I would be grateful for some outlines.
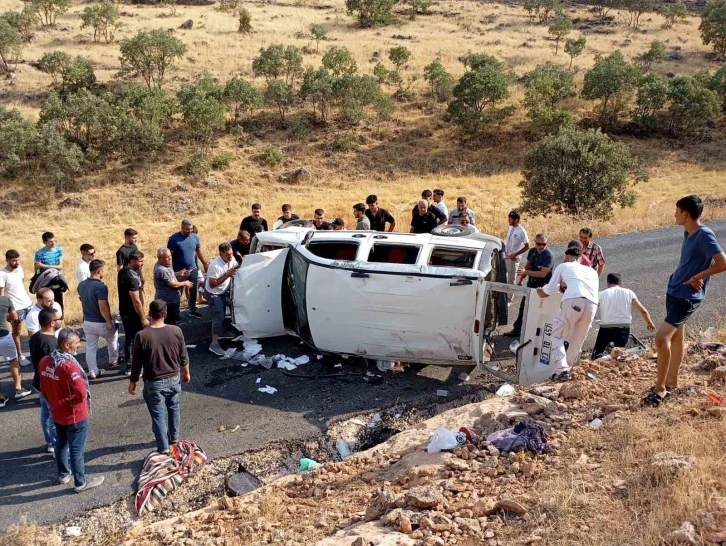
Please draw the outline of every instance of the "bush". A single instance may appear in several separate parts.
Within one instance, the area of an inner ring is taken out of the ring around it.
[[[382,25],[386,25],[390,23],[392,19],[392,9],[396,0],[345,0],[346,9],[349,14],[357,16],[360,26],[366,28]]]
[[[179,110],[179,105],[175,97],[169,95],[161,89],[150,89],[140,85],[132,84],[125,88],[121,99],[126,109],[135,120],[144,125],[153,126],[160,129],[167,128],[170,124],[172,120],[172,116]]]
[[[121,25],[119,21],[120,15],[117,5],[112,0],[103,0],[100,2],[92,5],[85,8],[81,17],[83,22],[81,28],[89,27],[93,28],[93,36],[94,42],[98,42],[103,38],[106,43],[114,42],[115,32]]]
[[[333,151],[340,152],[348,152],[354,150],[356,147],[355,143],[352,137],[349,134],[346,133],[342,134],[335,134],[331,147]]]
[[[452,91],[454,98],[448,105],[447,116],[467,133],[474,134],[481,132],[489,123],[500,121],[513,113],[514,107],[497,108],[497,105],[510,96],[508,89],[510,78],[501,67],[490,64],[483,64],[465,73],[454,87]]]
[[[6,175],[14,170],[25,157],[30,145],[35,137],[36,132],[34,124],[30,121],[23,118],[19,111],[7,109],[0,103],[0,170]]]
[[[215,140],[218,133],[224,129],[226,109],[222,101],[222,89],[207,77],[191,86],[183,86],[177,94],[183,116],[184,126],[195,145],[195,150],[204,159],[209,148]]]
[[[554,37],[556,44],[556,49],[555,54],[557,54],[559,49],[559,43],[562,38],[571,32],[572,28],[572,20],[565,16],[560,16],[551,23],[548,29],[548,33]]]
[[[92,63],[85,59],[79,57],[73,60],[63,68],[61,75],[63,91],[74,93],[82,89],[88,89],[94,86],[96,82],[96,77],[94,72]]]
[[[227,13],[234,14],[237,10],[240,5],[240,0],[219,0],[219,3],[216,9],[222,12]]]
[[[423,14],[427,13],[429,8],[431,4],[431,0],[404,0],[404,2],[409,4],[410,8],[409,16],[411,20],[415,20],[417,14],[421,13]]]
[[[345,75],[341,77],[333,80],[332,85],[334,102],[341,108],[341,117],[344,122],[352,124],[356,124],[363,120],[366,114],[365,107],[374,103],[381,94],[380,87],[376,79],[369,75]]]
[[[572,64],[575,57],[581,55],[584,50],[586,43],[586,37],[582,37],[578,39],[567,39],[565,43],[564,49],[565,53],[569,55],[570,59],[569,68],[572,68]]]
[[[536,18],[537,18],[541,24],[548,24],[551,18],[560,16],[564,7],[561,0],[525,0],[524,8],[529,14],[531,22]]]
[[[62,51],[54,51],[49,53],[45,53],[38,62],[38,69],[42,72],[50,74],[54,84],[60,83],[63,72],[66,68],[72,62],[72,58],[69,54]]]
[[[567,214],[599,219],[610,219],[614,205],[632,206],[636,197],[630,189],[634,183],[647,179],[626,144],[613,141],[598,129],[583,131],[565,128],[556,135],[543,137],[526,155],[521,186],[523,199],[522,208],[525,212],[536,214]]]
[[[194,152],[184,166],[185,173],[190,176],[203,176],[208,174],[211,169],[210,163],[204,159],[204,155],[199,152]]]
[[[326,39],[327,31],[323,25],[317,24],[310,24],[310,32],[316,42],[316,52],[319,52],[319,41]]]
[[[717,93],[721,100],[722,104],[722,110],[726,112],[726,65],[724,65],[710,78],[707,84],[708,88]]]
[[[492,56],[485,54],[478,54],[470,53],[457,59],[464,65],[467,70],[474,70],[478,68],[488,66],[500,70],[504,70],[504,64]]]
[[[594,4],[596,13],[601,19],[605,18],[612,9],[618,9],[623,6],[624,0],[595,0]]]
[[[23,42],[29,41],[32,32],[32,27],[39,23],[39,17],[35,7],[31,4],[26,4],[21,12],[12,11],[3,13],[0,18],[5,20],[13,27],[17,30],[20,35]]]
[[[450,96],[453,85],[453,78],[445,69],[438,58],[424,68],[424,79],[431,87],[431,96],[438,102],[448,100]]]
[[[599,120],[607,128],[614,126],[617,122],[620,114],[627,106],[629,95],[632,91],[639,76],[639,70],[626,62],[619,50],[606,57],[597,56],[594,67],[585,73],[582,97],[588,100],[600,100]]]
[[[321,64],[326,69],[335,77],[339,77],[348,74],[348,75],[355,74],[358,69],[357,64],[346,47],[339,47],[335,46],[328,49],[324,55]]]
[[[661,41],[656,40],[651,43],[649,50],[640,55],[639,60],[641,68],[644,72],[648,72],[654,63],[660,62],[665,58],[666,44]]]
[[[65,138],[62,131],[55,122],[40,125],[38,138],[35,147],[35,154],[37,159],[39,171],[48,177],[53,184],[56,191],[63,191],[66,186],[81,169],[83,162],[83,153],[77,145],[68,142]]]
[[[669,110],[673,133],[681,135],[686,135],[694,133],[702,127],[705,122],[718,116],[721,110],[718,96],[715,92],[709,89],[696,78],[688,76],[680,76],[672,79],[669,94],[670,103]]]
[[[685,4],[679,2],[672,4],[663,4],[657,11],[658,14],[664,17],[665,21],[661,28],[670,29],[676,24],[685,22],[687,13],[687,9]]]
[[[649,74],[640,79],[636,96],[636,105],[633,115],[633,122],[637,124],[642,132],[647,133],[651,133],[657,130],[659,122],[659,114],[664,107],[668,99],[669,85],[668,81],[662,76],[654,74]]]
[[[264,163],[271,165],[275,165],[281,163],[284,159],[284,154],[282,150],[278,147],[274,145],[268,145],[264,148],[262,156]]]
[[[410,60],[411,56],[411,52],[404,46],[397,46],[389,49],[389,59],[394,65],[399,72],[405,64]]]
[[[235,77],[227,82],[223,93],[224,99],[231,108],[235,122],[237,122],[242,114],[248,115],[254,109],[261,107],[263,103],[262,95],[248,81]]]
[[[313,107],[313,119],[319,114],[322,121],[327,121],[330,107],[334,99],[334,79],[326,68],[321,67],[318,69],[308,68],[303,75],[303,81],[300,90],[300,97],[304,100],[310,100]]]
[[[638,30],[640,23],[640,18],[644,13],[653,11],[654,7],[654,0],[623,0],[622,5],[627,10],[626,19],[627,26]]]
[[[391,71],[389,71],[380,61],[374,66],[373,73],[374,76],[380,85],[389,82],[390,78]]]
[[[218,154],[220,155],[213,156],[210,161],[210,165],[213,170],[223,170],[227,168],[231,163],[233,157],[229,154]]]
[[[22,39],[20,34],[16,28],[12,26],[4,19],[0,19],[0,73],[6,74],[11,72],[10,64],[15,63],[18,59],[22,51],[23,45]]]
[[[253,72],[257,77],[263,76],[268,84],[274,80],[282,80],[291,89],[294,85],[294,81],[303,75],[302,56],[299,49],[294,46],[289,46],[285,47],[280,44],[274,44],[262,49],[261,47],[259,56],[254,58],[252,65]]]
[[[524,103],[528,110],[528,115],[532,121],[532,133],[538,135],[556,133],[562,127],[569,124],[572,116],[558,108],[560,102],[576,95],[574,83],[574,73],[557,65],[549,63],[537,67],[530,73],[525,88],[525,96]]]
[[[70,0],[30,0],[30,3],[33,8],[39,15],[42,26],[54,26],[56,23],[57,16],[66,12],[70,6]]]
[[[168,31],[161,30],[141,31],[132,38],[122,40],[120,44],[120,61],[121,65],[120,76],[126,76],[140,74],[149,89],[153,87],[159,88],[163,86],[165,76],[169,70],[173,68],[175,60],[182,57],[187,51],[186,45]]]
[[[701,22],[699,27],[704,45],[712,45],[715,51],[722,57],[726,57],[726,0],[712,0],[706,4],[701,15]]]
[[[238,33],[244,34],[248,34],[252,33],[253,29],[251,23],[251,15],[249,11],[243,6],[239,6],[234,13],[236,15],[238,22]]]
[[[285,81],[279,80],[272,80],[265,91],[264,95],[264,99],[267,104],[276,106],[282,122],[285,122],[285,114],[293,102],[293,94],[292,90]]]

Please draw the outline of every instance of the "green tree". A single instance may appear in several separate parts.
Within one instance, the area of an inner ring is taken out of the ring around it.
[[[376,119],[378,123],[377,130],[380,131],[380,122],[389,120],[394,109],[394,103],[392,99],[386,95],[380,94],[373,102],[374,109],[376,113]]]
[[[303,100],[309,100],[313,108],[313,119],[319,114],[321,122],[327,122],[330,108],[335,97],[334,92],[334,85],[335,79],[325,67],[321,67],[317,69],[309,68],[304,73],[300,91],[300,95]]]
[[[68,10],[70,6],[70,0],[29,0],[34,9],[40,16],[41,25],[47,27],[55,25],[57,17]]]
[[[93,30],[93,36],[94,42],[98,42],[103,38],[107,44],[114,41],[116,31],[121,26],[119,10],[115,2],[108,0],[103,0],[85,8],[81,16],[83,23],[81,28],[91,27]]]
[[[642,132],[647,133],[653,133],[658,127],[660,114],[668,99],[669,89],[669,83],[664,77],[654,74],[648,74],[641,78],[638,84],[636,99],[636,106],[633,113],[633,122],[637,124]]]
[[[499,70],[503,70],[504,64],[491,55],[471,53],[460,57],[457,59],[464,65],[467,70],[474,70],[481,67],[488,66]]]
[[[526,0],[524,4],[524,8],[527,12],[530,20],[530,24],[534,22],[535,18],[538,18],[541,8],[541,0]]]
[[[572,64],[575,57],[581,55],[584,50],[586,43],[586,37],[582,37],[577,39],[567,39],[565,43],[564,49],[565,53],[569,55],[570,59],[569,68],[572,68]]]
[[[712,45],[717,54],[722,57],[726,57],[726,0],[711,0],[704,8],[701,15],[701,22],[699,28],[703,41],[704,45]]]
[[[447,100],[451,94],[454,78],[447,72],[438,58],[428,65],[424,67],[424,80],[431,86],[431,95],[437,102]]]
[[[498,105],[509,97],[509,88],[510,79],[501,67],[497,67],[490,64],[485,64],[465,73],[454,87],[452,91],[454,99],[448,104],[447,116],[467,133],[476,134],[482,131],[486,125],[492,122],[500,121],[514,112],[514,106],[499,108]]]
[[[574,73],[555,64],[548,63],[539,66],[529,73],[529,78],[526,84],[524,104],[528,111],[528,115],[532,121],[532,133],[538,135],[556,133],[562,127],[569,124],[571,120],[571,116],[560,108],[561,102],[576,95],[574,83]]]
[[[284,123],[285,119],[285,114],[293,102],[293,92],[289,85],[284,81],[279,79],[275,79],[270,81],[265,91],[264,96],[265,101],[267,104],[276,106],[282,122]]]
[[[405,64],[410,60],[411,56],[411,52],[404,46],[395,46],[389,50],[389,59],[394,65],[399,72]]]
[[[648,72],[654,63],[660,62],[665,58],[666,48],[666,43],[656,40],[651,43],[650,49],[639,56],[640,67],[644,72]]]
[[[599,18],[603,19],[608,16],[609,12],[613,9],[620,9],[623,5],[623,0],[595,0],[594,4],[596,13]]]
[[[181,58],[187,51],[186,45],[168,31],[161,30],[141,31],[132,38],[122,40],[120,44],[120,60],[121,68],[119,76],[127,76],[139,74],[149,88],[161,88],[168,71],[173,68],[175,60]]]
[[[717,93],[722,102],[722,110],[726,113],[726,65],[724,65],[711,77],[707,83],[708,88]]]
[[[228,81],[225,86],[223,95],[224,99],[231,108],[235,122],[237,122],[242,114],[249,114],[252,110],[260,107],[263,103],[262,95],[259,92],[251,83],[238,77],[234,77]]]
[[[234,14],[241,3],[240,0],[220,0],[217,9],[222,12],[232,14]]]
[[[254,58],[252,65],[253,72],[257,77],[263,76],[268,84],[274,80],[282,79],[291,90],[295,81],[303,75],[302,56],[299,49],[294,46],[289,46],[285,47],[280,44],[274,44],[260,50],[259,56]]]
[[[560,17],[563,11],[564,7],[562,0],[538,0],[539,8],[538,13],[538,17],[541,24],[548,24],[552,17]]]
[[[716,93],[704,85],[695,78],[688,76],[680,76],[672,79],[669,94],[670,103],[669,112],[673,132],[677,134],[692,134],[702,127],[706,121],[717,118],[720,113],[720,102]]]
[[[238,23],[238,33],[243,34],[249,34],[253,32],[253,29],[251,23],[251,15],[249,11],[243,6],[238,6],[234,12],[235,16],[237,17]]]
[[[679,2],[672,4],[663,4],[657,11],[658,14],[664,17],[665,21],[661,28],[670,29],[676,24],[685,22],[687,13],[687,9],[685,4]]]
[[[51,122],[40,125],[38,133],[38,138],[35,144],[35,154],[38,164],[38,171],[47,176],[53,184],[56,191],[63,191],[67,183],[71,182],[74,176],[81,171],[84,159],[82,150],[76,145],[67,141],[62,131],[56,123]]]
[[[355,61],[346,47],[339,47],[336,46],[329,48],[323,56],[321,64],[325,68],[335,77],[339,77],[345,74],[353,74],[357,72],[358,68]]]
[[[151,88],[136,84],[131,84],[125,88],[121,99],[131,117],[144,126],[153,126],[161,129],[168,128],[172,121],[172,117],[179,109],[178,100],[161,89]]]
[[[627,26],[637,30],[640,25],[640,19],[644,13],[652,12],[654,8],[654,0],[623,0],[623,6],[627,10],[626,19]]]
[[[26,42],[30,40],[32,28],[39,23],[39,18],[35,6],[29,3],[27,3],[21,12],[11,11],[3,13],[0,18],[4,19],[13,27],[18,31],[23,41]]]
[[[346,9],[349,14],[357,16],[360,26],[366,28],[382,25],[386,25],[390,23],[392,19],[392,9],[396,0],[345,0]]]
[[[0,169],[4,175],[11,174],[26,156],[30,145],[35,137],[36,133],[35,125],[31,121],[24,119],[18,110],[8,110],[4,105],[0,104]]]
[[[309,28],[311,34],[316,42],[316,52],[319,52],[319,42],[325,39],[327,34],[327,30],[323,25],[319,24],[311,24]]]
[[[345,75],[341,77],[333,80],[333,94],[335,102],[340,109],[340,114],[342,121],[352,124],[356,124],[365,118],[366,114],[365,107],[373,104],[381,94],[380,86],[374,77],[367,75]]]
[[[380,61],[374,66],[373,73],[374,77],[376,78],[379,84],[383,84],[388,82],[390,75],[391,71],[389,71]]]
[[[183,84],[177,94],[177,99],[183,112],[185,105],[195,99],[211,97],[220,102],[224,102],[224,90],[221,86],[217,84],[215,80],[207,76],[199,79],[191,84]]]
[[[431,0],[404,0],[410,7],[410,11],[409,16],[411,20],[415,20],[417,14],[423,14],[427,13],[429,8],[431,4]]]
[[[61,51],[52,51],[54,52],[45,53],[38,62],[38,68],[40,71],[51,75],[54,84],[60,83],[63,72],[73,59],[68,53]]]
[[[615,204],[624,207],[633,205],[635,196],[631,189],[632,185],[647,178],[626,144],[613,141],[598,129],[583,131],[572,129],[564,129],[557,134],[544,137],[526,154],[521,185],[522,191],[522,210],[534,214],[566,214],[606,220],[611,217]]]
[[[588,100],[600,100],[600,106],[599,119],[606,128],[610,128],[616,124],[620,114],[627,105],[629,96],[634,87],[639,75],[638,69],[627,63],[619,50],[606,57],[600,56],[596,57],[594,67],[585,73],[582,97]]]
[[[64,66],[61,73],[62,85],[63,90],[69,92],[73,93],[83,89],[91,88],[96,82],[96,77],[94,72],[92,63],[85,59],[79,57]]]
[[[558,53],[559,45],[560,40],[572,31],[572,20],[565,16],[561,16],[553,20],[548,29],[548,33],[554,37],[556,45],[555,55]]]
[[[22,51],[23,45],[21,36],[17,29],[9,24],[6,19],[0,19],[0,74],[4,73],[7,74],[11,72],[11,64],[17,61]]]
[[[222,102],[213,96],[199,94],[188,99],[181,107],[185,129],[194,143],[196,152],[203,159],[219,133],[224,129],[226,108]]]

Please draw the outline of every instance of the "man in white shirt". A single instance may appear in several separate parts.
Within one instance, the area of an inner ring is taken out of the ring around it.
[[[5,253],[6,261],[6,267],[0,271],[0,295],[5,295],[10,298],[17,314],[17,318],[12,325],[12,335],[14,340],[21,365],[25,366],[30,364],[29,360],[22,355],[20,338],[22,325],[33,303],[25,289],[24,282],[24,272],[20,262],[20,254],[15,250],[10,249]]]
[[[604,355],[607,348],[612,343],[614,347],[625,347],[630,337],[630,328],[632,320],[632,308],[637,309],[645,320],[649,331],[655,331],[655,326],[647,310],[639,301],[634,292],[621,286],[622,280],[620,274],[611,273],[607,275],[607,289],[600,292],[599,299],[600,327],[592,354],[592,360],[597,359]]]
[[[440,189],[433,189],[433,198],[434,206],[442,212],[446,218],[448,218],[449,212],[447,206],[443,200],[444,196],[444,191]]]
[[[95,254],[95,250],[93,246],[87,243],[80,246],[81,257],[78,261],[76,269],[77,284],[89,278],[90,278],[90,271],[89,264],[94,258]]]
[[[570,363],[574,365],[579,357],[584,341],[587,336],[597,310],[599,285],[598,276],[595,270],[581,265],[578,261],[582,251],[576,247],[566,249],[564,262],[556,267],[549,283],[541,288],[537,288],[538,295],[542,298],[546,298],[558,291],[564,292],[560,309],[554,320],[551,336],[550,362],[554,362],[553,380],[566,381],[570,379]],[[569,344],[565,350],[565,342]]]
[[[529,250],[530,246],[527,233],[521,223],[521,216],[518,210],[512,210],[508,216],[509,229],[505,245],[507,284],[515,284],[517,280],[516,273],[521,261],[521,256]],[[508,302],[511,303],[513,296],[511,293],[508,297]]]
[[[209,305],[212,311],[212,341],[208,350],[219,356],[224,356],[224,351],[217,340],[225,333],[224,326],[225,312],[229,305],[229,292],[232,277],[241,266],[241,262],[236,262],[230,243],[224,242],[219,245],[219,256],[214,258],[207,269],[205,290]]]
[[[31,336],[41,329],[38,318],[41,310],[45,308],[48,309],[55,309],[58,319],[55,323],[60,327],[55,330],[56,334],[62,326],[62,310],[59,304],[55,301],[53,291],[49,288],[45,287],[39,289],[36,293],[36,303],[31,307],[26,316],[25,321],[28,335]]]

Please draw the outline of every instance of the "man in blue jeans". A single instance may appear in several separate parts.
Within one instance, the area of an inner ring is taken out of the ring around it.
[[[700,197],[696,195],[689,195],[676,202],[675,223],[685,229],[679,264],[669,280],[666,297],[666,317],[656,333],[657,363],[657,377],[655,386],[642,401],[644,405],[657,406],[670,396],[670,391],[678,387],[678,374],[684,351],[684,325],[700,305],[705,297],[710,277],[726,270],[726,255],[718,243],[712,230],[700,223],[704,205]]]
[[[193,232],[194,226],[191,220],[186,219],[182,221],[180,231],[170,236],[167,246],[172,256],[172,266],[178,282],[190,281],[188,301],[190,317],[201,318],[202,314],[196,311],[197,295],[197,289],[199,281],[199,271],[197,267],[196,258],[201,262],[205,272],[207,268],[207,262],[198,236]]]
[[[218,341],[219,337],[224,335],[224,326],[225,312],[229,304],[229,292],[232,278],[241,266],[241,261],[237,263],[230,243],[224,242],[219,245],[219,256],[215,257],[208,266],[205,290],[212,310],[213,319],[212,332],[212,342],[208,350],[219,356],[224,355],[224,351]]]
[[[167,312],[166,302],[156,299],[149,304],[150,326],[137,334],[134,342],[130,381],[128,391],[132,395],[136,395],[136,385],[141,375],[144,380],[143,396],[152,420],[152,430],[155,437],[158,452],[168,454],[170,445],[179,441],[180,421],[180,404],[181,382],[188,383],[191,379],[188,354],[184,337],[180,328],[174,325],[169,325],[164,322]]]

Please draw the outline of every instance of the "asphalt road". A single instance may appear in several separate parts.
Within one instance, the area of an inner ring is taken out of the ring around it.
[[[265,370],[251,366],[243,369],[236,361],[218,359],[208,352],[207,323],[197,323],[186,326],[188,343],[200,338],[196,348],[190,350],[193,378],[182,394],[182,437],[195,441],[212,457],[222,457],[259,447],[273,440],[302,438],[317,434],[330,419],[391,405],[397,401],[410,401],[433,396],[444,381],[452,396],[475,389],[476,385],[457,386],[455,379],[447,380],[449,369],[427,367],[421,373],[387,374],[382,385],[370,385],[360,375],[341,379],[302,379],[287,377],[279,369]],[[145,455],[154,448],[149,418],[140,393],[132,398],[126,391],[127,382],[125,376],[103,376],[92,384],[93,411],[86,455],[86,473],[106,475],[104,486],[83,494],[74,494],[71,486],[58,486],[54,459],[41,451],[43,439],[39,424],[39,406],[35,395],[8,404],[0,413],[0,532],[26,515],[31,521],[46,522],[62,521],[91,508],[111,503],[134,492],[133,484]],[[634,290],[657,322],[664,317],[664,302],[667,279],[677,262],[681,243],[681,230],[672,228],[619,236],[598,240],[604,249],[608,271],[621,272],[625,285]],[[707,301],[695,316],[692,324],[703,329],[714,323],[725,311],[726,279],[726,275],[712,281]],[[266,355],[281,353],[297,356],[305,350],[297,340],[283,338],[262,343]],[[11,388],[7,364],[0,366],[0,384],[7,393]],[[710,224],[721,241],[726,243],[726,222]],[[636,317],[633,328],[638,335],[648,336],[640,317]],[[275,395],[260,393],[256,388],[266,384],[279,389]],[[323,367],[313,362],[309,367],[299,369],[301,373],[321,372]],[[230,428],[241,426],[235,433],[218,433],[220,425]],[[560,247],[553,247],[557,257],[563,253]],[[31,374],[26,373],[24,379],[29,386]],[[350,371],[361,371],[353,365]]]

